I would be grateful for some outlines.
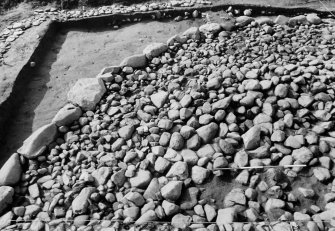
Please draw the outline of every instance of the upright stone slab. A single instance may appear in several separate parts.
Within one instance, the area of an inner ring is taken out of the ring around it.
[[[188,29],[182,34],[188,38],[196,40],[199,40],[200,38],[200,31],[198,27],[192,27]]]
[[[81,107],[84,111],[94,110],[95,107],[102,97],[106,91],[106,89],[102,80],[98,78],[84,78],[78,80],[68,93],[68,101]]]
[[[82,111],[79,107],[75,106],[74,105],[69,103],[70,104],[67,104],[62,108],[59,110],[55,116],[52,121],[54,123],[58,126],[63,126],[71,124],[74,121],[78,119],[82,115]]]
[[[22,169],[20,161],[19,154],[15,153],[6,161],[6,162],[0,170],[0,186],[13,186],[19,181],[21,177]]]
[[[166,44],[162,43],[153,43],[149,45],[143,50],[143,54],[147,55],[146,56],[146,57],[151,58],[156,57],[163,53],[163,52],[167,51],[168,47]]]
[[[14,190],[12,187],[8,186],[0,186],[0,214],[13,202]]]
[[[32,159],[37,157],[41,155],[45,150],[47,145],[48,145],[52,142],[53,142],[56,137],[57,133],[57,126],[53,123],[52,123],[41,127],[25,140],[22,146],[18,149],[18,153],[24,156],[29,159]]]
[[[207,23],[203,25],[202,24],[199,28],[199,31],[204,34],[216,34],[222,30],[221,27],[221,25],[217,23]]]
[[[147,60],[145,54],[136,54],[138,55],[133,55],[126,58],[121,62],[120,66],[124,67],[125,66],[129,66],[134,68],[145,67],[147,63]]]

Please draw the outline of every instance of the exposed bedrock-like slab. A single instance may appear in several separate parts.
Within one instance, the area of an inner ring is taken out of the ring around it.
[[[102,80],[98,78],[84,78],[78,80],[68,93],[68,99],[70,102],[79,106],[84,110],[86,111],[94,109],[96,105],[100,100],[106,91],[106,89]]]

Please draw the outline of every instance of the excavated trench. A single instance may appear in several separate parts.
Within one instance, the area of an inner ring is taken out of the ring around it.
[[[157,16],[156,12],[146,12],[142,13],[109,15],[62,22],[51,22],[43,37],[27,63],[22,68],[16,78],[10,95],[4,102],[0,103],[0,166],[21,146],[23,141],[34,131],[49,122],[66,101],[66,94],[72,85],[80,78],[94,77],[104,66],[117,65],[126,57],[141,52],[146,45],[152,42],[165,42],[169,37],[182,32],[192,26],[199,26],[205,22],[200,18],[184,20],[178,22],[171,20],[178,16],[185,16],[185,11],[191,15],[195,8],[181,8],[160,11],[160,15],[168,19],[158,21],[152,20],[153,16]],[[241,12],[246,9],[252,9],[254,16],[275,16],[280,14],[290,16],[306,13],[317,13],[321,16],[330,16],[328,11],[318,11],[310,8],[296,7],[291,8],[262,6],[243,4],[234,4],[234,9],[239,9]],[[225,11],[232,5],[219,5],[198,7],[200,12],[205,12],[209,15],[212,22],[220,22],[228,16]],[[37,67],[31,68],[30,61],[37,63]],[[112,25],[121,25],[121,29],[114,29]],[[144,21],[128,23],[140,18]]]
[[[142,52],[146,45],[153,42],[165,42],[169,37],[181,33],[191,26],[198,26],[204,23],[202,18],[185,20],[178,22],[166,20],[162,21],[145,20],[140,22],[123,24],[119,29],[114,29],[111,23],[111,18],[99,18],[60,23],[56,22],[52,23],[31,59],[37,64],[35,68],[30,68],[28,64],[23,68],[18,77],[11,97],[6,103],[0,106],[2,124],[0,157],[0,167],[7,160],[9,156],[19,148],[24,140],[34,131],[40,127],[50,122],[55,114],[66,103],[66,95],[70,88],[79,78],[94,77],[104,67],[119,64],[125,57]],[[214,177],[201,186],[204,190],[201,194],[201,199],[213,198],[218,207],[223,207],[224,196],[234,188],[243,188],[245,187],[233,181],[233,173],[228,171],[222,176]],[[309,177],[300,176],[291,184],[291,190],[301,186],[313,188],[317,195],[322,195],[327,186],[315,181],[311,181]],[[219,21],[224,14],[220,12],[210,12],[212,21]],[[306,208],[310,206],[311,201],[303,200],[298,209]],[[322,207],[323,196],[316,196],[317,204]],[[290,15],[302,12],[297,10],[284,13]],[[280,14],[275,11],[271,13]],[[117,22],[114,17],[113,22]]]

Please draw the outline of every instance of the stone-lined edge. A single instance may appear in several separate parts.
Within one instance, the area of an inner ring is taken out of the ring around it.
[[[191,16],[193,11],[199,11],[196,13],[207,11],[213,11],[226,10],[231,7],[241,11],[251,9],[254,16],[261,15],[278,15],[280,14],[288,16],[300,14],[312,13],[316,13],[322,17],[329,16],[329,12],[327,11],[317,10],[306,7],[288,7],[290,8],[279,7],[263,6],[248,4],[220,4],[216,5],[195,7],[187,7],[141,12],[137,12],[122,14],[122,13],[106,15],[94,16],[86,18],[82,18],[70,19],[66,21],[50,21],[47,30],[42,32],[40,41],[35,50],[31,54],[26,63],[18,73],[10,87],[9,94],[0,100],[0,140],[5,137],[5,132],[9,126],[7,121],[14,115],[15,105],[22,100],[22,95],[20,93],[28,80],[24,78],[31,72],[31,63],[38,63],[40,55],[44,50],[45,44],[54,37],[60,27],[65,28],[88,26],[92,25],[96,27],[97,26],[107,25],[109,23],[113,22],[117,23],[128,22],[137,19],[158,19],[161,17],[165,17],[184,16],[186,12]]]
[[[95,78],[83,78],[78,80],[68,93],[68,101],[66,105],[57,112],[51,123],[43,126],[34,132],[26,139],[21,147],[14,153],[11,156],[0,170],[0,187],[4,186],[9,190],[15,191],[10,187],[15,187],[21,178],[22,171],[22,166],[27,163],[26,159],[45,158],[42,155],[56,140],[59,134],[66,131],[66,126],[78,119],[84,112],[94,110],[106,91],[105,83],[110,82],[114,79],[113,74],[117,74],[121,72],[125,72],[133,71],[134,68],[141,68],[146,66],[151,59],[160,55],[168,50],[169,45],[176,43],[184,43],[189,39],[199,40],[201,36],[206,36],[218,33],[222,31],[246,26],[250,24],[257,25],[264,25],[262,24],[272,25],[276,23],[281,24],[287,24],[291,26],[302,24],[317,24],[321,23],[321,19],[315,14],[310,14],[306,16],[301,15],[291,18],[279,15],[275,21],[268,18],[263,18],[256,20],[248,16],[241,16],[236,18],[233,26],[227,27],[218,23],[208,23],[198,27],[192,27],[187,30],[181,35],[175,35],[168,39],[166,43],[153,43],[149,45],[144,49],[142,54],[135,54],[124,59],[119,66],[112,66],[103,68]],[[44,35],[41,42],[48,39],[48,32],[54,31],[58,22],[50,23],[49,28]],[[34,58],[41,48],[40,46],[35,51],[30,60]],[[30,61],[25,66],[26,69]]]

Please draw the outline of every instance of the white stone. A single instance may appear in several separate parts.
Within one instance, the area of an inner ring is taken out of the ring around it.
[[[163,53],[163,52],[167,51],[168,47],[166,44],[162,43],[153,43],[149,45],[143,50],[143,54],[147,55],[146,56],[146,57],[151,58],[156,57]]]
[[[54,123],[58,126],[63,126],[71,124],[74,121],[78,119],[82,115],[82,111],[79,107],[75,106],[74,105],[69,103],[70,104],[67,104],[62,108],[59,110],[55,116],[52,121]]]
[[[98,78],[83,78],[78,80],[68,93],[68,100],[72,103],[80,106],[83,110],[87,111],[96,109],[95,108],[95,107],[102,97],[106,91],[105,84],[104,86],[103,80],[102,80]]]
[[[136,54],[138,55],[134,55],[127,57],[121,62],[120,66],[129,66],[135,68],[145,67],[147,62],[147,60],[145,54]]]

